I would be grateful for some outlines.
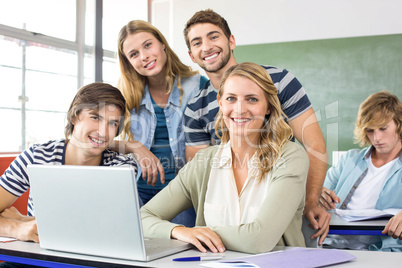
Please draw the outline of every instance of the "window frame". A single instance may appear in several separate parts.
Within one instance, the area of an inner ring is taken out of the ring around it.
[[[84,65],[85,55],[89,54],[93,55],[94,61],[94,82],[103,82],[103,58],[111,58],[112,61],[116,58],[115,52],[108,50],[104,50],[102,46],[102,20],[103,0],[94,0],[95,5],[94,9],[95,13],[95,42],[93,46],[85,44],[85,26],[86,0],[76,0],[76,36],[75,41],[71,41],[42,34],[1,24],[0,25],[0,35],[18,39],[27,42],[34,42],[57,48],[71,50],[77,52],[77,88],[81,88],[84,84],[85,77],[84,74]],[[26,113],[25,104],[27,101],[27,97],[25,94],[25,81],[22,81],[22,93],[19,99],[21,103],[20,108],[15,108],[21,111],[21,133],[21,149],[22,151],[26,149],[26,135],[25,127]],[[11,152],[0,152],[0,155],[9,153]]]

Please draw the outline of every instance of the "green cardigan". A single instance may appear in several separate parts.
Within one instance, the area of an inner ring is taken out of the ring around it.
[[[304,239],[301,229],[304,204],[306,180],[309,166],[309,161],[304,148],[293,142],[287,142],[282,149],[282,155],[271,171],[269,192],[253,222],[245,224],[210,228],[219,235],[227,249],[237,251],[251,253],[259,253],[271,251],[276,246],[305,246]],[[144,236],[149,237],[171,238],[171,230],[178,225],[170,222],[178,213],[193,206],[197,214],[196,221],[196,227],[206,227],[204,216],[204,202],[211,169],[218,167],[219,160],[213,158],[220,146],[213,146],[198,152],[193,160],[183,167],[175,179],[145,205],[141,209]]]

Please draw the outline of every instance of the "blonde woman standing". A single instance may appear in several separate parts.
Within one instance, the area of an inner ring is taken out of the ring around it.
[[[123,134],[129,142],[124,143],[126,151],[134,152],[141,168],[137,185],[140,197],[145,204],[170,181],[175,177],[178,171],[185,163],[185,146],[184,127],[182,122],[183,112],[188,102],[199,90],[204,78],[188,66],[184,65],[170,47],[161,32],[149,23],[141,20],[132,20],[120,30],[118,41],[118,53],[121,72],[121,78],[118,85],[127,101],[130,115]],[[187,225],[191,225],[191,216],[194,220],[194,214],[185,216],[180,222]]]

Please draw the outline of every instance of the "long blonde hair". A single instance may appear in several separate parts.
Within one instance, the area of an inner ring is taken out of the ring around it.
[[[171,92],[176,77],[177,79],[177,86],[180,91],[180,101],[183,94],[183,89],[181,85],[181,77],[190,77],[196,75],[199,71],[194,71],[188,66],[182,63],[179,58],[170,47],[164,36],[158,29],[148,22],[140,20],[133,20],[123,27],[120,32],[118,38],[118,53],[121,75],[117,86],[122,92],[127,102],[128,108],[124,130],[122,135],[132,141],[133,136],[130,130],[130,116],[129,112],[133,109],[138,110],[144,93],[144,89],[147,82],[147,77],[140,75],[133,67],[128,60],[123,51],[123,45],[128,35],[130,35],[141,32],[147,32],[151,34],[165,46],[166,60],[166,71],[165,75],[168,89],[167,94]]]
[[[243,77],[250,80],[259,86],[263,90],[270,112],[269,116],[266,116],[265,123],[261,129],[257,144],[257,154],[259,173],[259,180],[261,180],[272,168],[281,156],[281,150],[284,144],[285,144],[291,139],[293,134],[292,130],[285,120],[286,116],[282,110],[280,102],[277,95],[278,91],[274,85],[270,76],[264,68],[257,64],[245,62],[240,64],[232,66],[225,72],[221,81],[218,93],[219,97],[223,95],[225,83],[229,77],[236,76]],[[216,133],[223,143],[228,142],[230,138],[228,129],[224,122],[223,114],[220,109],[216,117],[215,128]]]

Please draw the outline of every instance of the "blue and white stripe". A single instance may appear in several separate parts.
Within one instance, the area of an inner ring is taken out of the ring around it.
[[[53,140],[43,144],[35,144],[23,152],[12,162],[8,168],[0,178],[0,186],[12,194],[18,197],[28,190],[30,186],[29,179],[27,172],[27,166],[30,164],[55,165],[64,165],[66,144],[65,140]],[[101,166],[132,166],[137,173],[137,166],[133,158],[118,153],[107,149],[103,152]],[[30,195],[28,203],[28,216],[34,216],[34,210],[32,197]]]

